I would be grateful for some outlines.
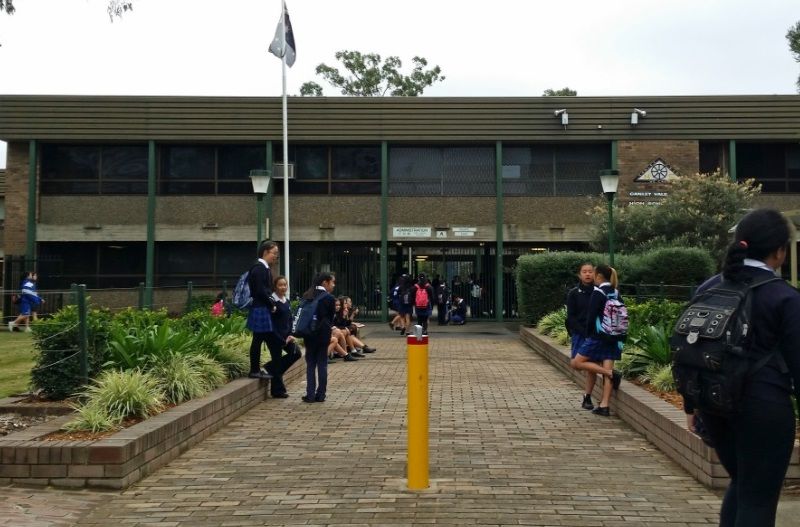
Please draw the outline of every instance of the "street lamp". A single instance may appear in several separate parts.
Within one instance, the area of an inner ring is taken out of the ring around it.
[[[264,206],[265,204],[264,199],[269,190],[271,178],[271,171],[259,169],[250,171],[250,175],[253,191],[256,195],[257,199],[257,243],[260,244],[264,236],[265,212]]]
[[[614,233],[613,210],[613,204],[615,196],[617,192],[619,180],[619,171],[615,169],[600,170],[599,175],[603,191],[608,201],[608,225],[609,247],[609,265],[614,266]]]

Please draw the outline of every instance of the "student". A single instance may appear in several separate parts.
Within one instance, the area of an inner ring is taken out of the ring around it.
[[[284,276],[279,276],[274,279],[272,297],[276,308],[272,313],[272,321],[273,331],[268,333],[266,343],[270,354],[271,360],[265,364],[264,368],[271,377],[270,390],[272,398],[289,398],[283,379],[284,373],[299,359],[301,355],[296,345],[294,336],[291,335],[292,321],[292,315],[290,303],[285,295],[288,289],[288,282]]]
[[[467,315],[467,308],[466,303],[460,295],[454,295],[452,305],[450,311],[450,322],[455,325],[464,325],[466,321]]]
[[[273,280],[270,267],[277,261],[279,254],[279,249],[276,243],[271,241],[263,241],[258,248],[258,261],[251,267],[248,277],[248,283],[253,301],[249,309],[247,320],[247,328],[253,332],[250,350],[250,378],[270,379],[272,377],[265,371],[261,371],[261,346],[268,341],[268,334],[273,332],[272,315],[276,308],[272,295]]]
[[[216,300],[214,304],[213,303],[210,310],[212,316],[217,317],[225,317],[225,293],[221,292],[216,296]]]
[[[434,296],[434,291],[426,277],[425,274],[420,274],[417,283],[414,287],[414,304],[418,322],[422,327],[423,336],[428,334],[428,321],[432,311],[432,303]]]
[[[439,286],[434,288],[436,297],[437,311],[438,325],[447,325],[448,300],[450,293],[449,293],[446,280],[441,280],[438,285]]]
[[[784,365],[776,356],[749,376],[744,387],[744,396],[737,414],[729,419],[698,412],[720,461],[730,476],[730,482],[722,503],[719,525],[723,527],[742,526],[773,526],[782,485],[789,463],[795,436],[795,419],[791,401],[792,385],[796,396],[800,396],[800,294],[784,281],[773,281],[752,290],[752,311],[753,341],[750,351],[762,355],[771,351],[780,351]],[[764,276],[774,276],[784,263],[790,241],[790,227],[780,212],[770,209],[758,209],[749,213],[737,224],[734,241],[728,249],[722,273],[711,278],[697,289],[701,292],[720,283],[723,279],[738,282],[748,282]],[[693,408],[686,407],[688,429],[695,432],[698,421]]]
[[[317,321],[317,331],[314,337],[305,339],[307,376],[306,395],[301,397],[304,403],[324,402],[326,398],[327,384],[327,365],[328,359],[327,352],[331,337],[331,331],[335,310],[335,299],[331,293],[335,287],[335,276],[329,272],[320,272],[315,276],[312,287],[304,293],[303,300],[312,301],[319,297],[316,313]]]
[[[411,328],[411,316],[413,311],[414,295],[413,289],[414,285],[408,274],[404,274],[400,276],[399,287],[399,313],[402,319],[402,323],[401,336],[405,336],[407,331]]]
[[[586,262],[580,266],[578,274],[579,283],[568,292],[566,300],[567,317],[565,322],[566,328],[571,338],[571,358],[574,360],[580,347],[587,336],[587,314],[589,306],[589,300],[594,290],[594,283],[595,271],[592,263]],[[596,374],[587,370],[585,391],[581,407],[588,410],[594,409],[591,397],[596,381]]]
[[[19,309],[20,313],[16,319],[8,323],[8,328],[11,333],[20,323],[24,323],[25,328],[24,332],[31,332],[30,323],[32,316],[35,320],[36,313],[35,310],[44,300],[38,295],[36,285],[38,278],[37,272],[32,271],[28,271],[22,281],[20,288],[21,290],[19,304]]]
[[[609,417],[609,403],[612,390],[618,389],[621,379],[620,373],[613,369],[614,361],[621,359],[622,342],[614,341],[599,333],[597,326],[598,317],[602,317],[603,312],[608,295],[619,295],[617,288],[618,281],[616,270],[608,265],[598,265],[595,269],[595,275],[594,279],[595,287],[590,297],[587,311],[586,328],[586,337],[571,362],[573,368],[604,376],[602,398],[598,406],[592,410],[593,414]]]
[[[404,330],[405,326],[404,325],[405,321],[403,316],[400,313],[400,282],[398,281],[392,289],[389,301],[390,309],[390,316],[394,311],[394,315],[392,319],[389,323],[390,330]]]

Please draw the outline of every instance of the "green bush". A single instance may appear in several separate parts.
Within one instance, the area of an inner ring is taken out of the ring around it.
[[[577,273],[580,265],[585,262],[596,264],[607,262],[607,255],[598,253],[576,252],[553,252],[521,256],[517,261],[516,274],[518,301],[522,323],[534,325],[540,318],[564,305],[567,291],[577,283]],[[616,255],[615,265],[620,283],[626,285],[641,283],[664,283],[672,285],[696,286],[713,273],[713,263],[709,255],[703,250],[694,248],[663,248],[644,254]],[[687,301],[690,292],[685,288],[668,289],[665,293]],[[621,287],[623,296],[629,303],[628,289]]]
[[[242,333],[237,334],[228,334],[223,336],[219,339],[217,350],[210,356],[225,368],[228,378],[232,379],[243,376],[249,372],[249,355],[250,337]]]
[[[163,363],[174,355],[185,355],[197,352],[197,336],[189,332],[184,332],[173,330],[168,322],[158,326],[154,326],[141,329],[137,328],[129,332],[117,327],[113,329],[109,339],[106,367],[121,369],[141,368],[147,370],[153,365]]]
[[[671,331],[680,315],[685,307],[685,303],[666,300],[653,299],[642,302],[636,302],[626,298],[626,306],[628,310],[630,324],[629,329],[629,336],[633,339],[639,337],[641,332],[650,326],[655,326],[667,328]]]
[[[193,294],[191,299],[188,303],[187,308],[187,314],[197,311],[200,311],[210,313],[210,308],[216,301],[216,295],[212,294]]]
[[[167,309],[163,308],[156,310],[141,310],[131,307],[129,307],[114,314],[112,324],[115,328],[119,328],[131,333],[140,332],[148,328],[155,326],[160,326],[169,322]]]
[[[227,376],[225,368],[214,359],[205,355],[192,355],[190,358],[191,367],[195,370],[196,374],[204,384],[206,389],[210,391],[222,386],[227,380]]]
[[[83,394],[87,401],[86,405],[95,405],[106,410],[111,417],[120,420],[133,417],[138,418],[145,418],[161,411],[164,406],[164,394],[160,389],[156,378],[139,370],[121,371],[112,370],[104,372],[100,375],[93,385],[87,388]]]
[[[77,431],[102,432],[119,429],[121,421],[118,417],[112,416],[106,408],[93,404],[85,404],[73,407],[79,416],[63,425],[62,429],[70,432]]]
[[[626,371],[629,377],[635,377],[645,374],[649,367],[655,365],[659,367],[669,365],[672,357],[669,342],[669,337],[671,334],[671,330],[663,326],[647,326],[638,337],[630,339],[634,349],[623,354],[629,356]]]
[[[152,372],[158,379],[160,387],[164,393],[168,402],[178,404],[191,399],[204,396],[209,390],[206,381],[198,375],[197,368],[191,357],[186,355],[172,355],[153,367]]]
[[[79,350],[78,313],[76,306],[71,305],[63,308],[51,317],[41,320],[32,326],[34,341],[34,347],[37,353],[36,363],[31,373],[31,382],[33,387],[42,391],[44,396],[57,401],[72,396],[81,391],[83,383]],[[107,310],[89,309],[87,319],[88,333],[87,346],[89,379],[96,377],[105,361],[105,353],[107,346],[108,332],[111,325],[111,313]]]
[[[649,371],[650,383],[656,390],[663,392],[671,392],[676,390],[676,384],[673,377],[671,365],[670,364],[658,366],[654,364],[653,369]]]

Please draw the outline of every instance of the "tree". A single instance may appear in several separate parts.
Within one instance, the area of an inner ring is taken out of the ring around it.
[[[379,54],[370,53],[366,54],[357,51],[341,50],[334,55],[342,64],[346,71],[344,75],[338,69],[322,63],[317,66],[316,73],[330,84],[339,89],[343,95],[354,96],[383,96],[387,94],[394,96],[417,96],[435,82],[446,80],[438,66],[425,70],[428,63],[425,58],[415,56],[412,60],[414,66],[410,75],[401,74],[402,62],[397,56],[390,56],[383,60]],[[323,89],[318,83],[311,81],[303,84],[300,89],[301,96],[323,96]]]
[[[107,8],[108,13],[111,20],[113,22],[114,17],[121,17],[124,12],[131,11],[133,10],[133,2],[124,0],[109,0]],[[0,11],[4,11],[10,15],[16,11],[12,0],[0,0]]]
[[[795,61],[800,63],[800,20],[794,26],[790,27],[786,35],[787,41],[788,39],[790,49],[794,57]],[[798,89],[798,93],[800,93],[800,76],[799,76],[796,84]]]
[[[744,214],[747,209],[752,208],[755,197],[760,193],[760,185],[751,180],[736,183],[718,171],[711,174],[698,174],[682,177],[670,183],[667,196],[659,206],[630,206],[616,208],[614,218],[616,248],[622,252],[638,252],[661,247],[677,246],[706,248],[719,263],[729,244],[729,230]],[[606,251],[608,239],[608,213],[605,198],[601,198],[588,212],[593,226],[593,246],[600,251]]]
[[[577,96],[577,91],[566,87],[559,90],[547,89],[543,92],[543,96]]]

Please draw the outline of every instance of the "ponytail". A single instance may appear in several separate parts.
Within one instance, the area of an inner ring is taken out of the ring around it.
[[[609,282],[614,289],[618,289],[618,276],[616,271],[614,268],[604,264],[601,264],[596,267],[595,272],[600,274],[609,281]]]
[[[765,208],[752,211],[742,218],[736,226],[734,241],[728,248],[723,266],[723,277],[728,280],[739,281],[743,280],[744,258],[750,258],[762,261],[779,249],[788,245],[790,237],[790,227],[785,217],[778,210]]]

